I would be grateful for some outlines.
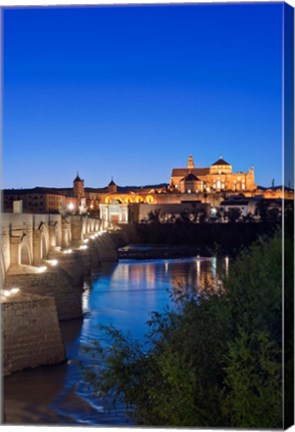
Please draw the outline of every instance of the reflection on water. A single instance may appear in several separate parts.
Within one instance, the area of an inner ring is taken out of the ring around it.
[[[171,290],[179,290],[192,289],[202,291],[209,285],[215,285],[217,281],[217,263],[215,258],[184,258],[186,259],[137,261],[129,260],[104,265],[100,273],[83,295],[83,308],[86,313],[83,320],[76,320],[60,323],[66,347],[68,362],[67,364],[17,373],[5,378],[4,389],[6,421],[11,423],[103,425],[126,425],[127,421],[121,408],[111,413],[104,413],[101,399],[89,392],[76,361],[78,358],[89,364],[90,360],[81,350],[81,346],[88,346],[93,339],[103,340],[103,334],[99,326],[111,324],[124,331],[128,331],[139,340],[143,341],[147,328],[146,323],[152,311],[164,311],[167,306],[173,307],[173,302],[170,294]],[[229,264],[227,259],[224,266],[227,273]]]

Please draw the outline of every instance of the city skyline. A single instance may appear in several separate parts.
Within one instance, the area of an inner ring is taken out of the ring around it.
[[[271,4],[200,5],[30,8],[4,9],[4,87],[3,188],[44,186],[53,187],[69,187],[78,170],[88,187],[104,187],[113,176],[118,185],[139,185],[168,183],[172,167],[186,167],[188,154],[192,154],[197,167],[211,166],[221,155],[237,170],[246,171],[254,164],[256,184],[270,186],[273,178],[276,185],[282,184],[282,45],[282,3]]]

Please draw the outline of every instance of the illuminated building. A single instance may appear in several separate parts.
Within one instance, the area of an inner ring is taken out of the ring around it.
[[[233,173],[232,166],[222,158],[220,154],[220,158],[209,167],[201,168],[195,167],[192,156],[190,154],[188,161],[187,168],[173,168],[169,186],[172,191],[176,189],[182,193],[209,192],[227,191],[236,192],[254,192],[257,188],[254,179],[254,167],[250,168],[246,173],[241,172]]]

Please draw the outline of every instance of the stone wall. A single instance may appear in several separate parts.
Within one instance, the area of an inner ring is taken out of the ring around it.
[[[103,262],[112,261],[117,261],[118,259],[117,247],[110,234],[108,233],[102,233],[96,240],[99,259]]]
[[[5,375],[15,371],[27,368],[32,368],[43,365],[56,364],[65,361],[65,352],[58,322],[54,299],[23,294],[12,300],[2,302],[2,332],[3,354],[3,369]]]
[[[53,298],[54,299],[59,320],[73,319],[82,317],[82,304],[81,300],[82,292],[82,286],[74,286],[72,279],[61,267],[50,268],[45,273],[33,273],[29,267],[23,266],[18,269],[13,269],[7,275],[5,286],[8,290],[14,287],[16,287],[20,289],[22,293],[34,294]]]

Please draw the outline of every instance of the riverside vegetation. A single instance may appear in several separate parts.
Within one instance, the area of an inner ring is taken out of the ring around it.
[[[283,426],[282,395],[282,238],[281,231],[277,231],[271,238],[261,238],[248,248],[243,250],[231,265],[229,274],[223,277],[222,289],[209,289],[201,294],[187,293],[179,297],[173,310],[167,310],[164,314],[152,313],[145,346],[112,326],[104,329],[110,344],[103,346],[97,341],[87,350],[96,358],[97,369],[86,370],[86,378],[90,386],[114,406],[118,403],[125,405],[127,414],[137,425],[160,426],[270,428],[279,428]],[[291,275],[293,270],[293,246],[291,241],[285,238],[285,273]],[[292,277],[286,279],[285,295],[293,293]],[[286,301],[285,312],[293,306]],[[286,364],[292,374],[292,362]],[[286,350],[293,350],[291,345],[286,344]],[[293,330],[289,336],[293,341]]]

